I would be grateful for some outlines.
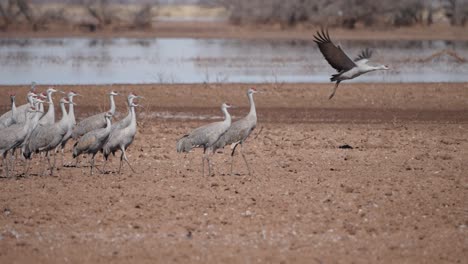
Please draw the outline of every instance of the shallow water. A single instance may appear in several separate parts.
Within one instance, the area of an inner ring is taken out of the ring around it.
[[[313,41],[204,39],[175,38],[153,39],[133,39],[129,38],[109,39],[65,38],[51,38],[49,39],[0,39],[0,63],[2,67],[0,74],[0,84],[27,84],[34,80],[40,84],[101,84],[124,83],[134,84],[143,83],[194,83],[231,82],[248,83],[275,82],[328,82],[330,75],[335,72],[325,61]],[[391,67],[390,71],[370,73],[359,77],[355,82],[468,82],[468,64],[448,54],[434,55],[444,50],[452,50],[459,57],[468,61],[468,41],[343,41],[339,43],[350,57],[355,57],[362,48],[369,47],[374,50],[373,62],[385,64]]]

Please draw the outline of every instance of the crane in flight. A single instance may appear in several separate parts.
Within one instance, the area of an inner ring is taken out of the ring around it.
[[[385,65],[373,65],[368,63],[372,55],[372,51],[366,47],[354,60],[347,56],[340,46],[335,45],[331,40],[328,31],[322,28],[314,37],[314,41],[318,46],[325,59],[333,68],[337,70],[338,74],[333,74],[330,80],[336,83],[329,99],[333,98],[338,86],[341,81],[355,78],[368,72],[379,70],[387,70],[390,68]]]

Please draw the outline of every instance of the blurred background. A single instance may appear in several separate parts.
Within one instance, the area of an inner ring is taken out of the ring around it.
[[[290,0],[286,1],[280,0],[62,0],[2,0],[0,7],[1,22],[0,26],[2,30],[9,30],[28,27],[35,31],[62,28],[78,29],[93,31],[109,27],[113,29],[145,29],[152,28],[157,21],[179,21],[184,20],[207,21],[225,21],[236,25],[249,24],[259,24],[276,25],[283,28],[298,26],[310,26],[325,25],[350,29],[362,27],[396,27],[418,25],[447,24],[457,26],[462,26],[466,24],[468,15],[468,0],[403,0],[383,1],[361,0]]]

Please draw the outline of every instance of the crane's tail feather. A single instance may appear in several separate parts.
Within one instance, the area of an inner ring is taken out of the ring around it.
[[[335,73],[337,74],[332,74],[332,77],[330,79],[331,82],[338,81],[339,76],[340,78],[341,73]]]
[[[176,145],[176,149],[178,153],[183,152],[189,152],[192,148],[193,147],[191,142],[190,141],[188,137],[188,135],[184,135],[183,137],[178,140]]]
[[[80,154],[77,148],[78,142],[79,141],[75,142],[74,146],[73,147],[73,155],[72,153],[73,158],[75,158],[81,154],[81,152]]]

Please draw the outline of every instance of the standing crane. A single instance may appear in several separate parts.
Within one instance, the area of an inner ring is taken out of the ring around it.
[[[32,153],[45,152],[48,160],[51,176],[53,175],[53,171],[55,167],[55,155],[53,165],[51,165],[50,160],[50,151],[56,149],[61,142],[67,131],[68,124],[67,117],[67,113],[65,108],[65,104],[72,104],[67,98],[62,98],[60,101],[60,106],[62,114],[62,117],[59,122],[57,122],[51,125],[43,125],[39,124],[32,132],[26,148],[23,154],[26,159],[31,159]]]
[[[9,177],[9,169],[8,162],[6,159],[8,151],[13,149],[21,145],[25,140],[28,133],[28,130],[31,125],[32,118],[36,111],[37,110],[32,107],[25,113],[26,117],[25,118],[26,122],[22,124],[15,124],[11,126],[1,129],[0,130],[1,137],[0,138],[0,155],[3,157],[2,162],[5,172],[6,177]]]
[[[61,153],[61,159],[62,165],[63,167],[63,163],[64,149],[67,143],[71,138],[73,129],[76,124],[76,121],[74,113],[74,109],[73,98],[76,96],[80,96],[79,94],[73,91],[72,91],[68,93],[67,97],[70,103],[69,105],[69,109],[67,115],[67,119],[68,123],[67,132],[63,138],[61,143],[59,147],[60,147]]]
[[[82,136],[74,145],[73,150],[73,158],[75,158],[83,153],[93,154],[90,161],[91,167],[90,175],[93,175],[93,171],[95,159],[95,156],[103,147],[108,138],[111,131],[111,123],[112,113],[108,112],[105,115],[106,127],[91,131]]]
[[[106,126],[106,122],[104,117],[107,112],[109,112],[113,114],[111,115],[115,115],[115,111],[116,107],[115,105],[114,96],[118,96],[118,92],[112,91],[108,94],[110,98],[110,110],[106,112],[97,114],[84,119],[78,123],[75,127],[72,132],[72,137],[75,141],[76,140],[80,137],[88,132],[101,128],[103,128]]]
[[[49,104],[47,113],[39,120],[39,124],[42,125],[51,125],[55,123],[55,111],[52,96],[52,94],[59,91],[53,88],[53,87],[49,87],[46,92],[47,96],[47,100],[48,104]]]
[[[243,144],[255,128],[257,123],[257,118],[255,105],[254,101],[253,96],[258,91],[254,88],[250,88],[247,92],[248,100],[249,98],[250,109],[249,113],[243,118],[237,121],[232,123],[228,130],[214,143],[212,149],[214,154],[218,148],[223,148],[227,145],[233,145],[231,155],[231,174],[232,176],[234,154],[237,147],[240,143],[241,148],[240,151],[245,163],[248,170],[249,175],[251,175],[251,171],[249,165],[243,152]]]
[[[112,134],[104,145],[103,150],[104,157],[106,161],[106,163],[111,152],[114,156],[117,150],[121,151],[120,163],[119,168],[119,175],[121,171],[123,160],[128,164],[133,173],[135,173],[135,171],[129,162],[126,154],[126,150],[133,141],[136,134],[137,126],[135,109],[138,105],[132,102],[130,105],[131,119],[129,125],[120,129],[117,129],[112,132]]]
[[[18,123],[24,123],[26,119],[25,118],[25,113],[29,110],[32,105],[33,107],[33,99],[36,95],[33,91],[29,91],[27,95],[27,103],[16,107],[16,113],[14,118],[17,124]],[[7,113],[12,112],[10,111],[6,113],[9,114]]]
[[[224,120],[222,121],[211,123],[197,128],[188,134],[185,135],[177,141],[176,148],[177,152],[189,152],[193,148],[203,147],[202,168],[202,175],[204,175],[204,169],[205,159],[208,163],[209,175],[211,175],[211,162],[209,157],[210,151],[207,154],[206,150],[211,148],[216,141],[228,130],[231,125],[231,117],[227,109],[233,107],[227,103],[222,103],[221,109],[224,115]]]
[[[368,62],[372,55],[372,51],[367,48],[362,51],[353,61],[344,53],[340,46],[336,46],[331,40],[327,30],[321,29],[314,37],[314,43],[315,41],[324,57],[331,66],[339,72],[337,74],[333,74],[330,80],[336,83],[331,95],[329,97],[330,100],[334,95],[341,81],[355,78],[368,72],[379,70],[387,70],[390,68],[385,65],[370,65]]]
[[[0,129],[3,128],[7,127],[15,123],[16,123],[16,112],[17,112],[16,108],[15,99],[16,95],[14,94],[10,94],[11,104],[11,111],[9,111],[0,116]]]

